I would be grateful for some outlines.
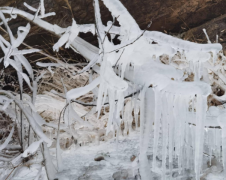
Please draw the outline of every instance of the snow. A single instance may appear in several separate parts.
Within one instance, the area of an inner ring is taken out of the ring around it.
[[[115,178],[122,170],[128,174],[128,179],[135,179],[135,174],[136,176],[138,166],[135,164],[136,160],[135,159],[132,163],[130,159],[133,155],[137,156],[139,153],[139,147],[137,144],[139,141],[139,136],[136,132],[129,137],[125,138],[120,138],[118,142],[118,148],[116,151],[116,141],[113,139],[107,142],[101,142],[100,145],[91,144],[80,147],[74,145],[68,150],[63,152],[62,156],[63,158],[63,165],[65,170],[59,173],[55,176],[61,180],[66,179],[70,180],[75,179],[88,179],[92,180],[105,179],[113,179],[113,173]],[[94,161],[94,157],[95,158],[100,156],[104,156],[104,160],[100,161]]]

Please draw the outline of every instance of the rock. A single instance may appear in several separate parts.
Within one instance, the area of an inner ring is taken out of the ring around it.
[[[134,155],[133,154],[130,158],[131,162],[133,162],[135,160],[136,156]]]
[[[102,156],[99,156],[93,159],[96,161],[101,161],[106,159]]]

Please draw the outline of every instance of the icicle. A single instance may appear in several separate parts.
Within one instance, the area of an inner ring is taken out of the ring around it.
[[[204,129],[204,123],[206,114],[207,106],[207,98],[202,96],[203,95],[197,95],[196,113],[196,132],[195,137],[196,135],[195,142],[195,166],[196,180],[198,180],[200,179],[200,175],[202,163],[203,151]]]
[[[211,167],[212,153],[214,145],[214,137],[213,133],[214,131],[210,128],[208,132],[208,141],[209,155],[209,163],[211,164],[209,164]]]
[[[144,87],[141,92],[141,98],[140,96],[141,104],[141,109],[140,128],[140,154],[139,158],[140,162],[140,170],[141,178],[144,179],[149,179],[150,175],[149,165],[147,157],[148,146],[151,136],[150,137],[153,127],[154,120],[155,104],[153,103],[149,103],[155,101],[155,95],[153,89],[147,89],[147,87]]]
[[[215,144],[216,142],[215,147],[215,154],[218,161],[220,162],[220,140],[222,136],[221,135],[219,132],[218,128],[216,131],[216,140]]]
[[[190,158],[189,154],[190,156],[190,150],[191,146],[190,141],[190,137],[189,139],[190,133],[189,135],[190,131],[188,123],[189,123],[186,119],[185,130],[186,133],[185,138],[186,143],[185,146],[186,148],[185,149],[186,153],[185,151],[186,157],[186,163],[185,168],[188,169],[189,169]],[[188,107],[186,107],[186,117],[190,114],[188,114],[189,112],[189,107]],[[188,106],[190,105],[189,104],[187,101]]]
[[[224,112],[220,114],[217,119],[219,124],[220,124],[221,128],[222,128],[221,132],[222,142],[222,157],[224,170],[226,173],[226,125],[225,118],[226,112]]]
[[[109,117],[107,126],[106,133],[107,134],[110,132],[113,125],[113,121],[115,110],[115,92],[116,94],[115,90],[108,89],[110,90],[108,90],[109,98],[109,102],[110,106],[109,113]]]
[[[172,177],[173,161],[173,146],[174,132],[173,134],[174,130],[174,126],[175,122],[174,124],[173,108],[174,96],[173,94],[169,94],[168,99],[167,97],[168,102],[167,100],[168,108],[168,116],[169,132],[169,163],[170,177]]]
[[[116,135],[116,153],[118,157],[118,146],[119,134],[119,130],[117,128]]]
[[[154,138],[153,155],[153,161],[152,168],[154,168],[158,165],[156,165],[156,160],[158,148],[159,138],[160,125],[161,113],[162,102],[161,98],[162,100],[161,93],[156,89],[154,89],[155,95],[155,120],[154,125],[155,123],[154,130]]]
[[[180,119],[180,144],[179,155],[180,153],[179,163],[178,167],[181,168],[180,174],[181,172],[182,174],[182,170],[183,171],[185,167],[184,166],[184,154],[183,154],[185,146],[185,127],[186,119],[185,121],[186,113],[186,100],[185,102],[186,98],[183,96],[180,97],[179,105],[180,109],[179,108],[180,117],[179,115]]]
[[[194,157],[193,154],[193,147],[194,149],[193,142],[193,132],[192,125],[189,125],[188,130],[189,128],[189,136],[188,134],[189,138],[189,143],[190,141],[189,145],[190,144],[189,150],[190,148],[189,152],[188,156],[189,154],[188,160],[189,162],[188,169],[193,169],[192,166],[193,162],[192,164],[193,160],[192,157]]]
[[[203,31],[207,39],[208,44],[211,44],[211,42],[208,35],[205,28],[204,30],[203,28]]]
[[[176,120],[175,125],[175,130],[176,128],[175,135],[176,139],[174,140],[176,141],[175,144],[176,151],[175,152],[178,158],[178,167],[180,171],[181,168],[181,153],[180,155],[181,149],[181,137],[182,139],[181,135],[182,133],[181,124],[181,117],[182,119],[181,115],[179,106],[180,107],[181,107],[181,103],[182,99],[181,96],[177,96],[174,102],[174,106],[175,112],[174,111],[175,116],[174,114]]]
[[[161,99],[162,101],[163,106],[162,117],[162,180],[166,180],[166,162],[167,154],[168,138],[168,122],[167,119],[168,121],[167,113],[168,115],[167,106],[167,102],[164,101],[167,99],[168,99],[166,93],[164,92],[162,92],[163,95]]]

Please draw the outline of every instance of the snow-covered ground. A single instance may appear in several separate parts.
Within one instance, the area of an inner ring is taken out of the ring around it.
[[[63,165],[63,170],[57,174],[58,180],[140,180],[139,169],[139,162],[138,158],[139,154],[139,139],[140,141],[139,131],[133,131],[130,135],[126,136],[120,136],[118,142],[113,138],[107,141],[101,141],[99,145],[97,142],[87,144],[80,146],[80,144],[73,144],[66,150],[62,151]],[[42,156],[39,150],[37,155],[31,160],[19,167],[12,173],[13,175],[12,180],[47,180],[45,169],[42,165]],[[221,165],[213,160],[212,163],[212,167],[207,170],[204,174],[201,179],[204,180],[225,180],[226,176],[223,174],[221,174],[222,169]],[[159,180],[162,178],[157,174],[150,171],[150,180]],[[8,169],[7,171],[1,171],[0,179],[3,179],[4,176],[12,171],[12,169]],[[55,153],[55,149],[50,149],[51,154],[53,158],[54,164],[56,165]],[[152,158],[149,151],[148,155],[149,163]],[[193,180],[193,178],[186,177],[184,180]],[[158,161],[161,163],[161,160]],[[42,171],[39,169],[42,168]]]
[[[56,175],[59,180],[113,180],[128,179],[133,180],[138,179],[137,175],[138,163],[138,158],[136,158],[139,153],[139,132],[133,132],[130,136],[124,137],[120,137],[118,143],[116,143],[116,139],[112,139],[106,142],[102,141],[101,140],[100,144],[94,143],[87,144],[82,146],[73,144],[70,148],[62,152],[63,164],[63,170]],[[37,175],[40,168],[40,162],[42,161],[42,157],[39,151],[38,155],[24,165],[18,168],[14,173],[13,180],[29,180],[34,179]],[[42,166],[42,172],[40,176],[39,180],[46,180],[45,168]],[[55,155],[55,149],[50,149],[53,160],[56,166]]]

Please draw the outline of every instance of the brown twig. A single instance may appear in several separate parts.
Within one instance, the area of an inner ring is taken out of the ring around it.
[[[111,26],[107,32],[105,34],[105,38],[104,36],[103,42],[104,42],[107,35],[109,33],[113,26],[115,22],[120,15],[116,17],[113,22]]]
[[[20,166],[23,162],[20,163],[20,164],[14,167],[13,168],[13,169],[10,173],[6,178],[5,180],[7,180],[16,168]]]

